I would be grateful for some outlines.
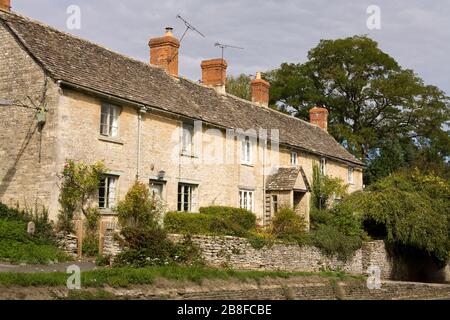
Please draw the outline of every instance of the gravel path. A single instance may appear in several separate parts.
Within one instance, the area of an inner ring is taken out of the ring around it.
[[[72,265],[76,265],[80,267],[81,271],[87,271],[96,269],[100,269],[93,262],[79,261],[72,261],[74,262],[63,263],[59,263],[51,265],[14,265],[0,262],[0,272],[11,272],[28,273],[51,272],[66,272],[68,266]]]

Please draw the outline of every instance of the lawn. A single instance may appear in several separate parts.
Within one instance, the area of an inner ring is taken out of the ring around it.
[[[95,288],[107,286],[116,287],[127,287],[133,285],[150,285],[154,283],[155,279],[162,278],[178,281],[188,281],[200,283],[204,279],[219,279],[223,280],[236,279],[241,281],[254,280],[259,280],[263,278],[280,278],[317,276],[326,277],[332,279],[361,279],[361,277],[354,277],[341,272],[322,272],[318,273],[300,272],[246,271],[238,271],[226,269],[217,269],[200,266],[185,267],[181,266],[166,266],[162,267],[136,268],[126,267],[128,268],[108,268],[83,272],[81,275],[81,283],[83,288]],[[9,286],[65,286],[69,275],[61,272],[53,273],[0,273],[0,285]]]

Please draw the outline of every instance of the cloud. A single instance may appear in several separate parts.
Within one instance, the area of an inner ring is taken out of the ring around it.
[[[402,66],[415,70],[427,83],[436,85],[450,94],[450,65],[448,57],[450,50],[450,26],[448,18],[450,14],[450,2],[443,0],[430,1],[408,0],[390,1],[386,0],[360,1],[345,0],[337,1],[312,0],[272,1],[230,0],[224,1],[192,0],[183,1],[109,0],[94,1],[84,0],[42,0],[36,1],[12,0],[14,10],[18,12],[100,44],[117,51],[145,61],[149,60],[148,39],[163,34],[165,26],[175,26],[175,32],[179,37],[185,30],[184,24],[175,17],[180,13],[208,37],[204,38],[190,31],[183,40],[180,55],[180,73],[194,80],[200,79],[200,60],[219,57],[222,52],[213,45],[216,41],[241,46],[246,50],[225,50],[225,56],[230,66],[229,73],[236,75],[242,73],[249,74],[278,67],[282,62],[302,62],[306,60],[308,50],[314,47],[322,39],[332,39],[360,34],[367,34],[379,42],[381,48],[396,59]],[[82,12],[82,30],[66,30],[66,8],[73,4],[80,5]],[[366,26],[367,15],[366,8],[373,3],[381,8],[382,30],[368,30]]]

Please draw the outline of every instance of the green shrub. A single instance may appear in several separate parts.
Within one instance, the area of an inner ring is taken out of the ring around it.
[[[304,237],[306,228],[306,224],[304,218],[297,214],[294,210],[287,208],[280,208],[273,218],[272,225],[272,232],[277,238],[287,240],[299,240]]]
[[[334,226],[326,225],[320,225],[315,231],[310,234],[310,240],[313,245],[320,249],[323,253],[327,255],[332,256],[336,255],[339,260],[346,261],[354,255],[355,251],[362,247],[362,241],[361,237],[357,236],[350,236],[346,235]]]
[[[200,208],[200,213],[212,215],[217,215],[226,217],[241,227],[246,230],[251,230],[256,228],[256,215],[250,211],[245,209],[231,207],[215,206]]]
[[[256,226],[256,216],[248,210],[226,207],[209,207],[207,208],[201,208],[200,213],[170,212],[166,213],[164,219],[164,226],[167,231],[173,233],[192,234],[225,235],[243,237],[247,236]]]

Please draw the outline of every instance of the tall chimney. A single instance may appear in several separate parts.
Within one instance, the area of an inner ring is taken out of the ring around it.
[[[269,82],[266,81],[262,79],[261,74],[262,73],[258,72],[255,79],[251,81],[251,88],[252,102],[258,103],[259,104],[265,107],[268,107],[269,103],[269,92],[270,86]]]
[[[206,60],[201,63],[202,73],[202,83],[205,85],[215,87],[215,89],[222,93],[225,93],[225,88],[227,73],[226,75],[227,66],[227,62],[223,59],[216,59]]]
[[[10,11],[11,7],[11,0],[0,0],[0,8],[1,10]]]
[[[155,38],[150,39],[149,43],[150,51],[150,63],[154,65],[162,66],[168,73],[174,76],[178,76],[178,56],[180,44],[179,40],[175,38],[172,32],[173,28],[167,26],[165,35],[161,37]]]
[[[329,113],[327,109],[322,107],[314,107],[309,111],[310,115],[310,123],[317,126],[326,131],[327,131],[328,123],[328,115]]]

